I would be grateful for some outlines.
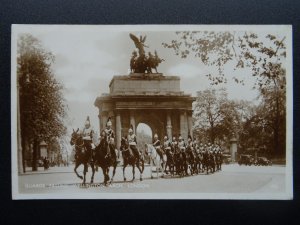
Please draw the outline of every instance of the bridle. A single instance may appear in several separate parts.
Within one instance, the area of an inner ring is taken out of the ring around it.
[[[150,155],[152,158],[152,155],[155,148],[155,152],[156,154],[154,156],[154,158],[158,157],[156,156],[159,155],[157,151],[154,146],[150,144],[146,144],[147,147],[146,150],[147,155]],[[149,145],[150,147],[150,152],[149,149]]]
[[[75,146],[77,148],[81,148],[84,146],[84,142],[83,139],[81,144],[78,144],[78,140],[80,137],[80,135],[74,134],[73,136],[72,134],[71,141]]]
[[[121,140],[124,142],[122,143],[121,141],[121,147],[120,148],[123,153],[124,153],[130,150],[128,149],[130,148],[127,141],[125,140]]]

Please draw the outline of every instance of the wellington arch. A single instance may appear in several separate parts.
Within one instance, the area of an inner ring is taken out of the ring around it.
[[[176,76],[165,76],[160,73],[146,74],[148,73],[131,73],[130,75],[114,76],[109,85],[110,92],[97,97],[94,104],[99,110],[99,118],[100,130],[105,129],[106,122],[109,116],[111,118],[116,135],[116,147],[119,148],[120,146],[121,137],[126,136],[131,124],[135,131],[139,123],[144,123],[150,126],[153,133],[157,133],[161,140],[165,134],[171,139],[173,135],[178,136],[180,133],[186,141],[188,134],[192,134],[192,103],[196,99],[189,94],[186,94],[180,90],[180,77]]]

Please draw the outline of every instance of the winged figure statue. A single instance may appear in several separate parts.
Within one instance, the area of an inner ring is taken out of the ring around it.
[[[140,56],[145,55],[145,51],[144,48],[147,47],[147,48],[149,47],[144,44],[146,40],[146,34],[143,38],[143,36],[140,36],[140,38],[137,37],[131,33],[129,35],[130,37],[133,41],[136,47],[139,51],[139,54]]]

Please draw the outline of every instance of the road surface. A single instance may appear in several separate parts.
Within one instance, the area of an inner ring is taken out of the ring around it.
[[[38,172],[29,172],[23,175],[19,175],[19,193],[25,194],[32,193],[36,194],[43,193],[229,193],[281,193],[285,192],[285,166],[240,166],[236,164],[223,165],[222,171],[207,175],[202,174],[180,178],[167,176],[163,178],[156,178],[156,173],[154,173],[154,179],[150,179],[150,167],[146,165],[143,177],[143,181],[139,181],[139,173],[136,168],[136,178],[134,182],[129,181],[125,182],[123,180],[122,168],[118,166],[113,185],[103,186],[103,175],[101,169],[95,173],[94,184],[90,185],[82,186],[80,180],[73,171],[73,165],[66,167],[52,167],[45,172],[41,167]],[[127,167],[126,172],[127,181],[132,178],[131,167]],[[90,182],[91,172],[90,167],[87,176],[87,182]],[[79,167],[78,170],[81,174],[84,167]]]

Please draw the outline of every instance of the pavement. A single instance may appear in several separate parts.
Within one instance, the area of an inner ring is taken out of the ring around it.
[[[140,174],[136,168],[135,181],[127,181],[132,179],[132,171],[131,167],[127,167],[125,173],[127,179],[126,183],[123,179],[122,167],[118,167],[112,184],[108,186],[103,186],[103,176],[101,168],[95,173],[94,184],[82,185],[80,180],[73,171],[74,165],[66,167],[50,167],[47,171],[40,167],[37,171],[31,172],[29,171],[25,174],[19,176],[19,193],[27,194],[64,193],[184,193],[226,193],[230,194],[241,193],[269,193],[279,194],[285,192],[285,166],[240,166],[236,164],[231,164],[227,165],[223,165],[222,170],[213,174],[200,174],[181,178],[168,175],[163,178],[156,177],[156,173],[153,173],[154,179],[150,178],[150,167],[146,166],[143,175],[143,181],[139,180]],[[87,175],[87,183],[90,183],[91,171],[91,167]],[[80,166],[77,171],[82,174],[83,166]]]

